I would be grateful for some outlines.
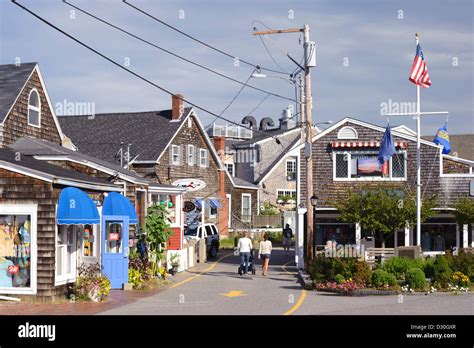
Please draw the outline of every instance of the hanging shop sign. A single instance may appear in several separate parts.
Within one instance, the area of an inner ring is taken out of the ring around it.
[[[188,192],[197,191],[202,189],[206,187],[206,183],[203,181],[199,179],[180,179],[173,182],[172,185],[175,186],[181,187],[187,189]]]
[[[97,207],[102,206],[104,198],[103,194],[101,193],[91,193],[87,192],[88,195],[92,200]]]
[[[186,201],[184,202],[183,211],[186,212],[190,212],[196,209],[196,205],[192,202],[190,201]]]

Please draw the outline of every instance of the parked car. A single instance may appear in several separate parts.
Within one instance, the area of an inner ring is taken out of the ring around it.
[[[220,243],[220,237],[218,231],[217,225],[210,223],[205,223],[204,225],[200,225],[195,227],[185,227],[184,235],[186,239],[193,239],[198,241],[202,238],[206,239],[207,252],[208,258],[215,258],[218,252]]]

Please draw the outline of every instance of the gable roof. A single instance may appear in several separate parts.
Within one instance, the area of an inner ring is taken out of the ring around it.
[[[48,160],[68,160],[88,166],[96,168],[101,171],[110,173],[112,175],[118,174],[119,177],[125,180],[140,184],[152,184],[156,187],[159,186],[168,189],[177,189],[176,187],[155,183],[138,175],[134,172],[123,168],[119,166],[85,154],[80,152],[71,150],[56,144],[54,144],[45,140],[25,136],[16,141],[11,147],[13,150],[17,151],[26,156],[32,156],[37,159]]]
[[[59,121],[64,132],[72,141],[81,152],[114,164],[114,157],[120,148],[121,142],[125,145],[131,144],[130,152],[132,158],[138,155],[137,162],[146,161],[151,161],[155,162],[186,119],[192,108],[185,108],[182,117],[176,121],[171,121],[172,110],[123,113],[111,113],[77,116],[58,116]]]
[[[19,65],[12,64],[0,65],[0,122],[3,122],[17,98],[27,82],[38,63],[23,63]]]
[[[61,184],[67,184],[63,181],[74,181],[78,186],[85,187],[89,187],[95,185],[104,186],[104,189],[111,190],[121,190],[121,187],[103,179],[93,177],[86,174],[60,167],[41,160],[37,160],[29,156],[21,156],[19,162],[17,159],[17,153],[9,149],[0,149],[0,168],[3,168],[41,179],[49,182]]]
[[[347,117],[346,117],[327,128],[323,131],[313,137],[312,142],[314,142],[319,139],[338,128],[347,123],[350,123],[378,131],[382,133],[385,132],[385,128],[359,120]],[[411,136],[391,129],[392,136],[400,137],[401,138],[416,142],[416,137]],[[432,142],[424,140],[425,139],[420,139],[421,144],[431,146],[440,149],[442,147],[437,145]],[[297,148],[302,148],[305,144],[300,144]]]
[[[451,145],[451,151],[450,155],[457,153],[457,157],[467,159],[473,161],[474,159],[474,134],[449,134],[449,137]],[[428,141],[433,141],[434,135],[429,136],[422,136],[422,138]]]

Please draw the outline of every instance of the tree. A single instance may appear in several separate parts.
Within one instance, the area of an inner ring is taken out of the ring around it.
[[[414,198],[409,195],[408,191],[395,190],[390,188],[380,186],[373,189],[350,192],[347,199],[338,199],[335,205],[338,209],[340,213],[340,220],[351,224],[360,223],[362,231],[372,233],[381,243],[384,248],[386,240],[397,231],[416,224],[416,202]],[[436,213],[432,210],[436,205],[436,199],[432,197],[423,200],[422,205],[421,217],[422,222],[434,215]]]
[[[145,230],[147,234],[147,239],[150,249],[152,269],[154,276],[158,273],[160,264],[163,254],[162,249],[165,244],[173,233],[170,226],[169,210],[162,204],[154,204],[148,208],[147,216],[145,218]]]
[[[462,198],[460,199],[459,199],[455,206],[456,211],[455,212],[455,219],[459,226],[461,226],[465,224],[473,224],[474,222],[474,200],[469,198]]]

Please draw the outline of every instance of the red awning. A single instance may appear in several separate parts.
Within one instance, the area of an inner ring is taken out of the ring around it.
[[[357,147],[361,148],[366,147],[379,147],[381,142],[377,141],[335,141],[333,142],[332,143],[332,147],[335,148],[352,148]],[[399,141],[395,141],[395,147],[404,148],[408,147],[407,146],[407,142]]]

